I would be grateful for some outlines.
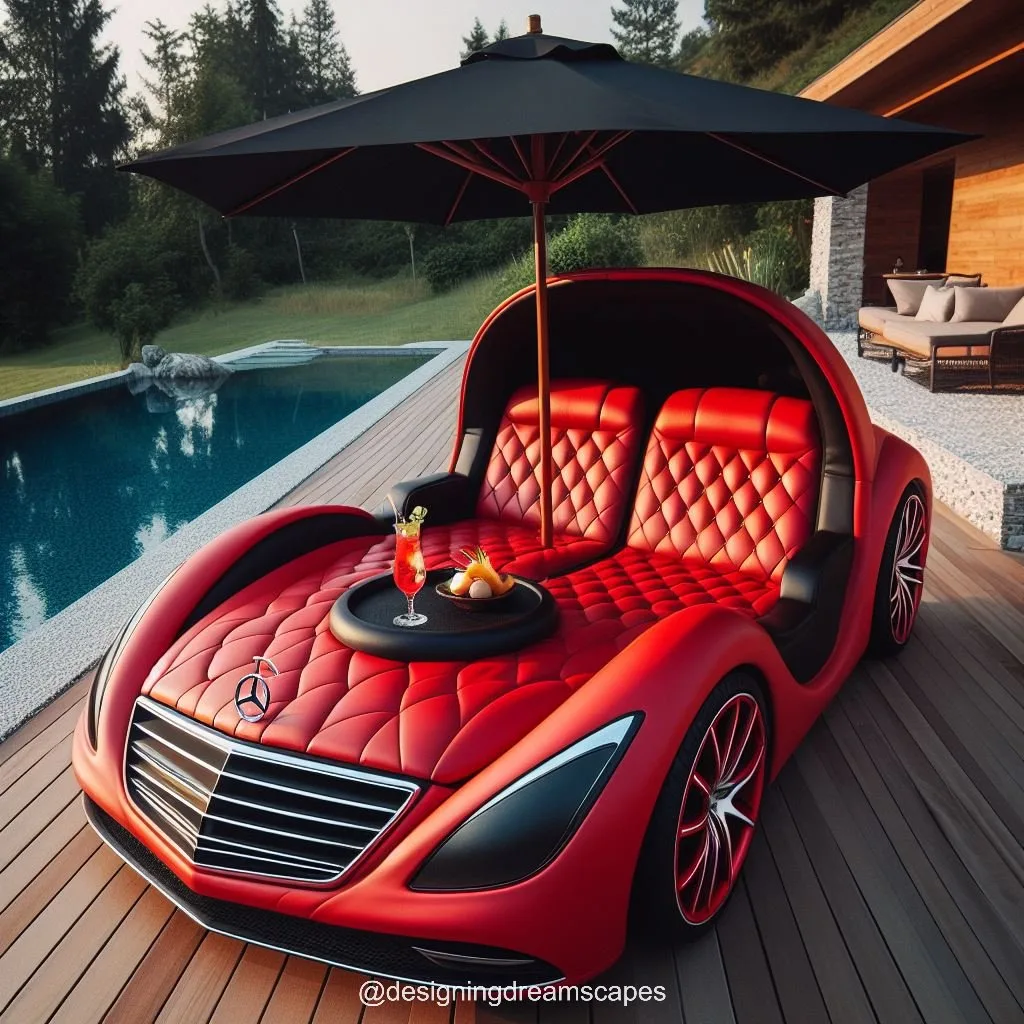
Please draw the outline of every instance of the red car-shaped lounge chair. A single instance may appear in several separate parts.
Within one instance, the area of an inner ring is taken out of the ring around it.
[[[467,360],[451,472],[394,488],[396,503],[430,508],[423,539],[428,567],[451,566],[457,550],[481,543],[498,567],[543,582],[558,608],[558,625],[548,637],[507,653],[420,662],[353,650],[331,632],[331,609],[355,583],[391,568],[391,518],[340,507],[292,508],[269,513],[233,529],[183,564],[126,625],[101,664],[75,737],[74,762],[92,824],[116,851],[193,917],[211,929],[372,974],[451,983],[578,982],[610,966],[621,953],[631,917],[672,936],[694,936],[712,922],[735,885],[767,786],[864,653],[895,654],[908,640],[920,600],[931,513],[929,471],[917,451],[872,424],[851,372],[824,333],[788,302],[744,282],[687,270],[590,272],[550,282],[554,546],[539,543],[538,419],[532,289],[511,298],[481,327]],[[257,722],[241,718],[234,693],[255,659],[271,659],[269,707]]]

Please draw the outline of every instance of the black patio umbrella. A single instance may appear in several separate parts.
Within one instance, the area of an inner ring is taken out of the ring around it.
[[[393,220],[445,224],[455,221],[522,215],[524,196],[532,205],[534,226],[541,454],[542,543],[551,544],[551,499],[545,213],[600,212],[645,213],[711,204],[775,200],[844,193],[877,176],[970,138],[962,134],[624,61],[612,46],[544,35],[534,14],[528,34],[503,40],[467,57],[459,68],[379,91],[220,133],[142,158],[125,168],[178,187],[229,217],[241,215]]]

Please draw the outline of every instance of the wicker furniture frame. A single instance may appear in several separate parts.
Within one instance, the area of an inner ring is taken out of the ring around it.
[[[932,342],[930,358],[906,351],[900,345],[862,327],[858,329],[857,349],[859,357],[889,360],[893,372],[902,371],[911,379],[928,387],[934,393],[939,383],[952,388],[969,384],[976,384],[985,379],[986,373],[989,388],[994,391],[998,382],[1024,386],[1024,324],[995,328],[989,335],[989,354],[985,356],[963,356],[952,358],[941,358],[941,349],[966,347],[962,340],[953,337]]]

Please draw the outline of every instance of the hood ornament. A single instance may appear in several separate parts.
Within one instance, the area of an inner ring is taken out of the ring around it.
[[[280,674],[276,666],[269,658],[258,656],[253,658],[255,671],[244,676],[238,683],[235,690],[234,703],[239,716],[247,722],[258,722],[265,714],[271,701],[271,693],[268,681],[261,672],[261,664],[266,664],[275,677]]]

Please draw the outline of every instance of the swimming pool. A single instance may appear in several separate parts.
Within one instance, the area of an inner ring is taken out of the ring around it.
[[[298,366],[238,370],[211,393],[174,398],[153,387],[135,396],[122,384],[0,419],[0,646],[3,650],[260,473],[425,363],[430,356],[397,353],[385,356],[326,356]]]

